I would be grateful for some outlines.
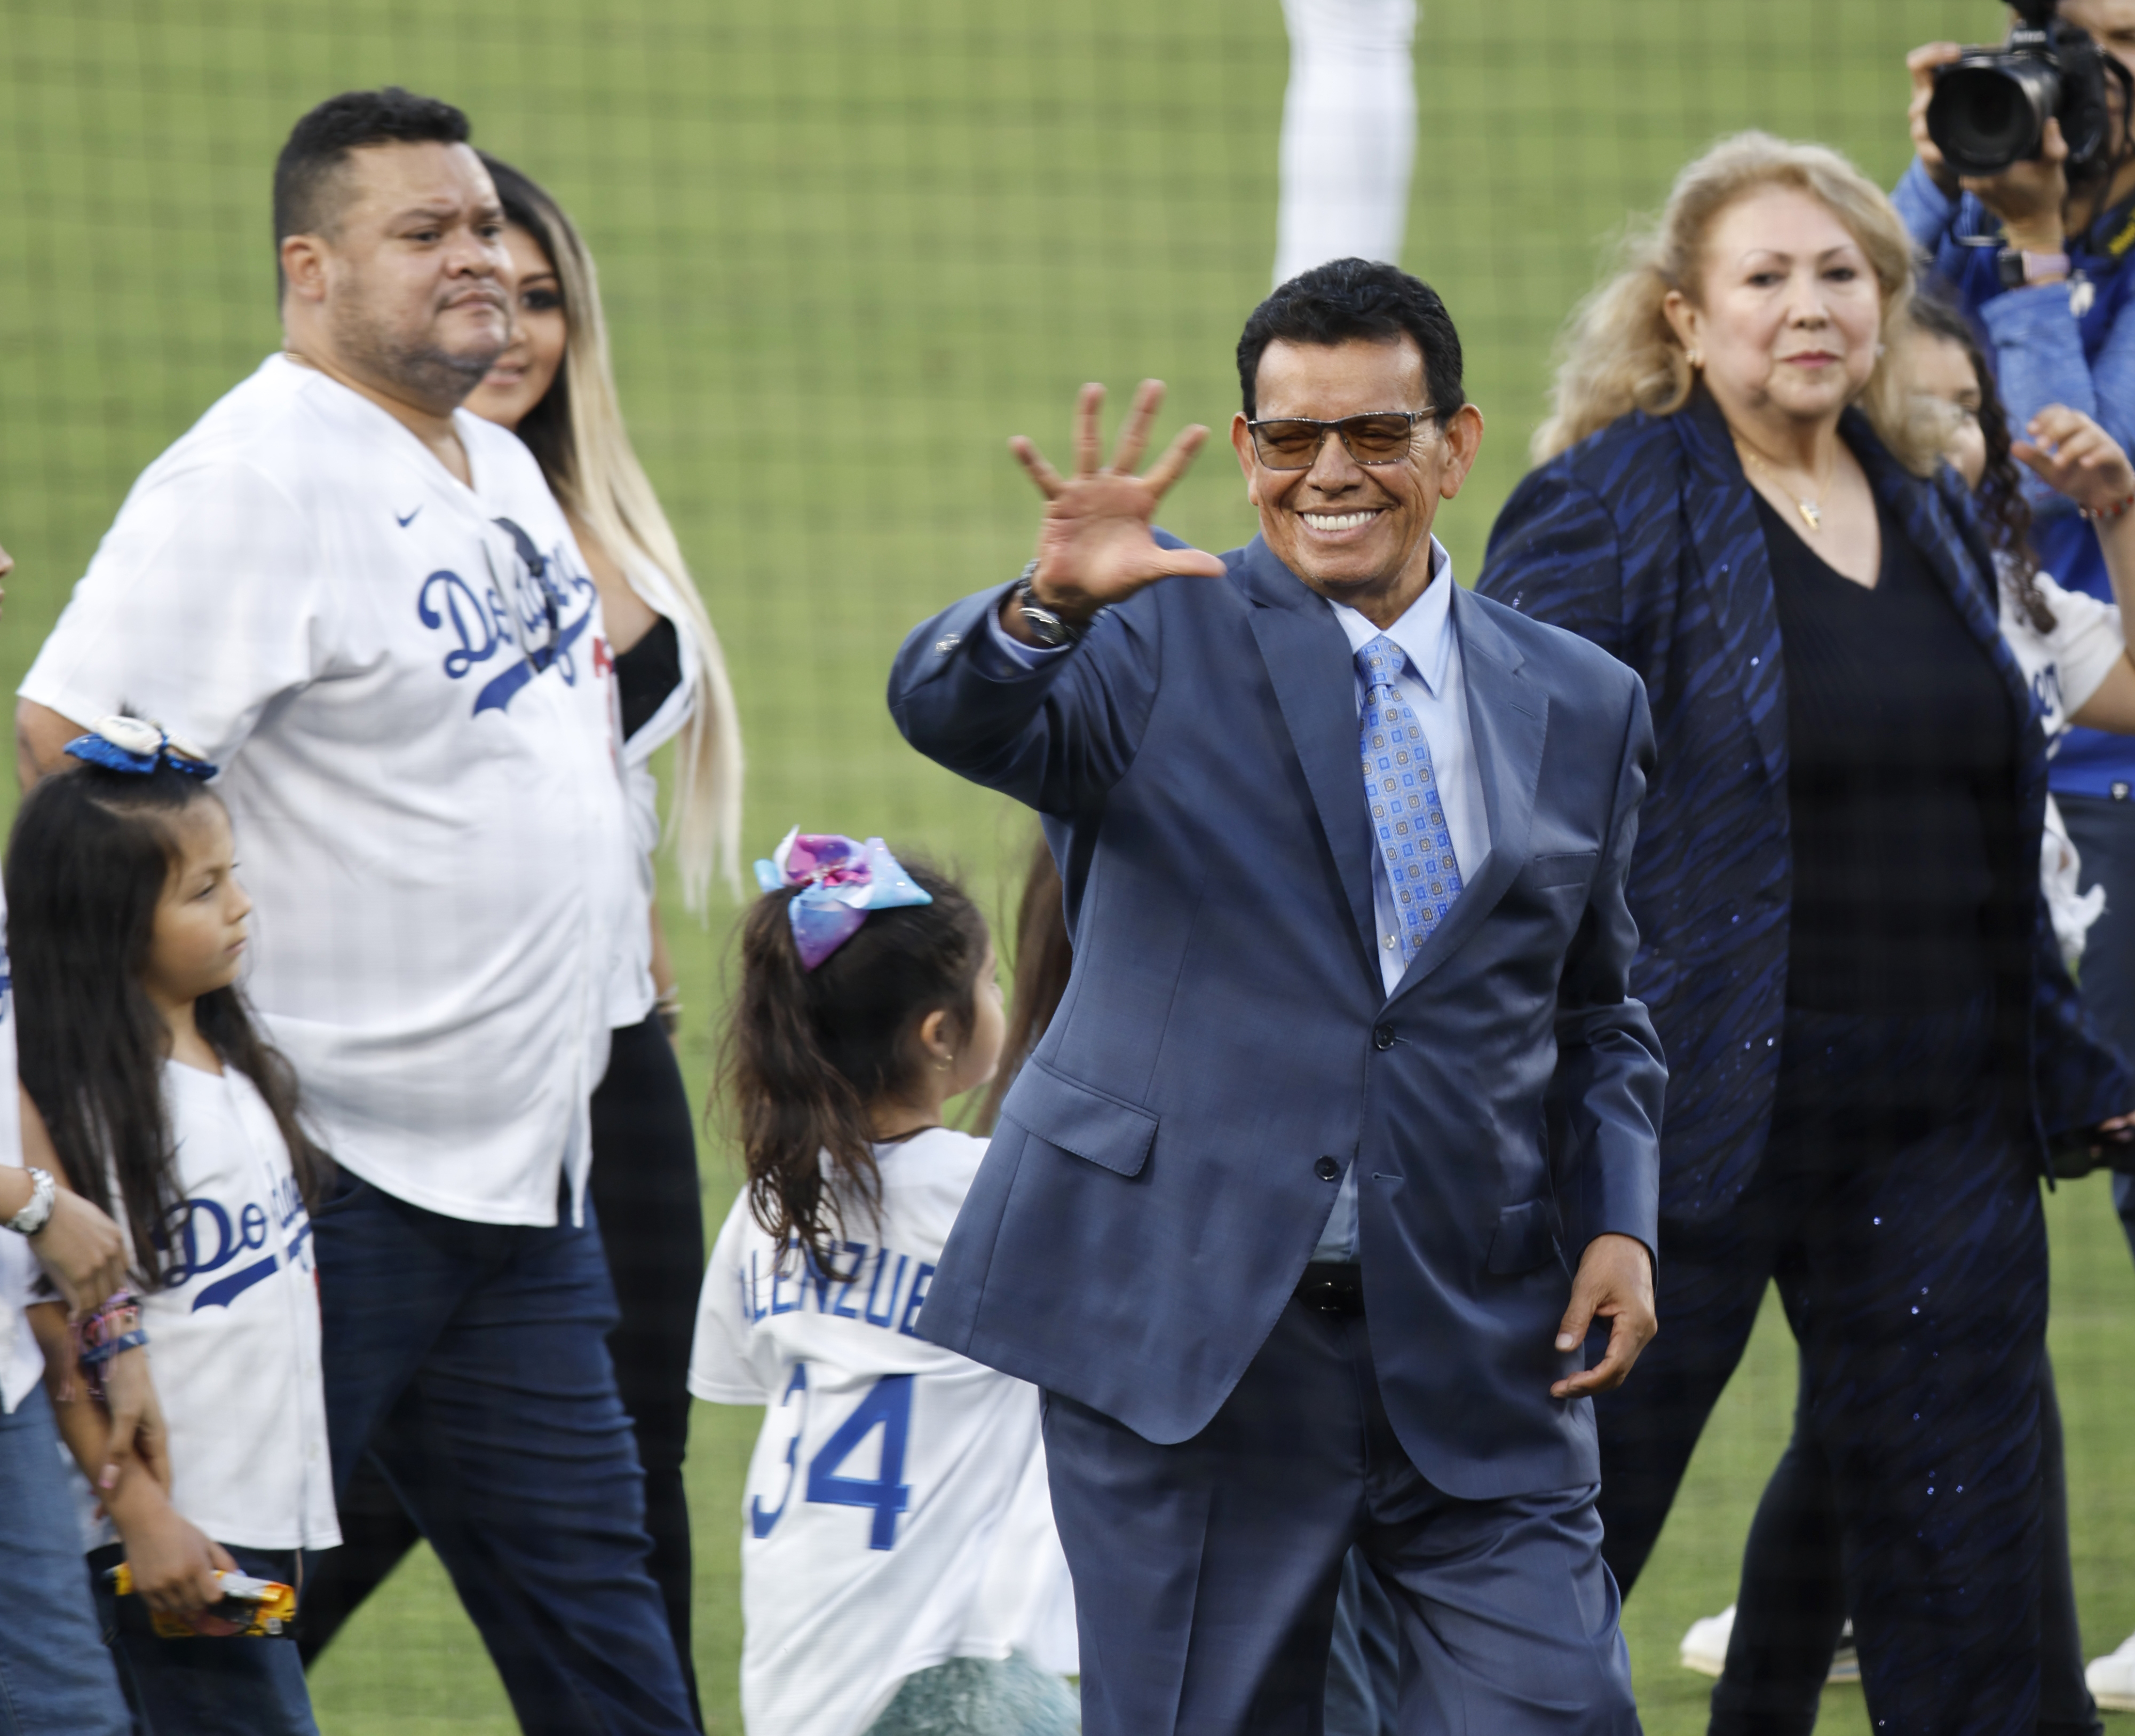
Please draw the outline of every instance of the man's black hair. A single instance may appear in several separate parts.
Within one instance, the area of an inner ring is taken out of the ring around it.
[[[273,215],[276,249],[290,235],[331,233],[336,216],[329,188],[336,173],[354,149],[392,143],[466,143],[472,132],[467,115],[452,104],[390,85],[380,90],[346,91],[320,103],[298,122],[277,159],[273,187]]]
[[[1237,347],[1237,357],[1244,411],[1248,419],[1256,416],[1256,371],[1264,352],[1275,341],[1329,347],[1358,339],[1382,342],[1411,337],[1421,352],[1429,397],[1440,424],[1464,405],[1461,348],[1455,328],[1440,298],[1427,284],[1392,265],[1350,257],[1315,266],[1279,286],[1249,316]]]

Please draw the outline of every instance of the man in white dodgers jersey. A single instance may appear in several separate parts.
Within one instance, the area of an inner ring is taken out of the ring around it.
[[[595,589],[535,460],[514,436],[458,409],[511,335],[501,211],[458,109],[396,89],[334,97],[300,120],[277,162],[274,201],[286,343],[143,474],[22,688],[17,725],[26,781],[52,769],[80,720],[130,709],[216,760],[256,909],[252,997],[298,1072],[342,1181],[315,1219],[335,1488],[342,1488],[388,1413],[406,1421],[385,1469],[454,1575],[527,1731],[686,1732],[689,1703],[645,1555],[640,1471],[603,1342],[615,1308],[596,1233],[583,1219],[589,1094],[605,1064],[604,985],[637,906],[613,735],[610,671]]]

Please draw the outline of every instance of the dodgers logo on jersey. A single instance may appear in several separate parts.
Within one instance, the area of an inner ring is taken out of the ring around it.
[[[230,1305],[237,1297],[273,1275],[281,1263],[268,1243],[268,1212],[254,1200],[235,1213],[212,1198],[200,1195],[182,1200],[171,1215],[173,1234],[158,1239],[167,1248],[175,1241],[175,1253],[162,1278],[166,1287],[173,1290],[234,1264],[249,1254],[259,1255],[201,1287],[193,1296],[189,1312]],[[277,1181],[271,1201],[288,1263],[303,1272],[312,1266],[309,1240],[312,1227],[298,1186],[292,1176]]]
[[[545,556],[525,531],[507,517],[494,521],[511,538],[515,555],[508,573],[501,570],[486,546],[487,584],[476,583],[450,570],[434,570],[424,580],[417,599],[418,618],[424,628],[443,633],[453,643],[443,658],[443,673],[455,682],[502,653],[507,662],[476,691],[472,714],[506,710],[520,690],[553,666],[567,685],[575,686],[579,672],[573,648],[591,624],[597,593],[589,575],[569,572],[561,546]]]

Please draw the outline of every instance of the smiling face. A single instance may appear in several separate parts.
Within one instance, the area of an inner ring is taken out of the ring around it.
[[[505,230],[515,285],[512,340],[466,401],[466,408],[487,419],[514,429],[547,394],[564,361],[568,336],[566,313],[559,274],[533,235],[515,224]]]
[[[482,379],[511,339],[511,268],[501,210],[487,170],[470,146],[426,142],[359,147],[336,172],[325,233],[288,236],[283,244],[282,260],[292,302],[316,307],[335,355],[344,366],[409,401],[441,415],[458,405]]]
[[[190,803],[170,822],[174,862],[156,911],[143,986],[158,1006],[182,1006],[235,981],[242,966],[250,901],[235,877],[234,845],[229,817],[220,801],[209,794]]]
[[[1799,422],[1834,419],[1866,382],[1875,366],[1881,316],[1880,287],[1862,248],[1836,214],[1810,194],[1790,187],[1769,187],[1736,201],[1717,215],[1705,235],[1697,299],[1672,292],[1664,309],[1685,349],[1702,355],[1704,378],[1732,424],[1774,417]]]
[[[1392,625],[1431,582],[1430,536],[1439,502],[1455,496],[1473,463],[1483,429],[1480,413],[1468,405],[1440,425],[1429,419],[1417,424],[1407,456],[1389,463],[1360,464],[1330,431],[1307,469],[1272,470],[1260,462],[1245,415],[1233,419],[1232,440],[1266,543],[1289,569],[1323,597],[1356,608],[1380,626]],[[1300,418],[1329,421],[1368,413],[1429,409],[1423,355],[1412,338],[1405,334],[1392,341],[1353,340],[1330,346],[1271,342],[1258,362],[1255,394],[1257,419]]]

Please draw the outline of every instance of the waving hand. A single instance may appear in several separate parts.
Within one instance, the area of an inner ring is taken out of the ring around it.
[[[1222,577],[1226,570],[1218,558],[1195,549],[1164,549],[1155,541],[1150,529],[1161,497],[1187,469],[1209,433],[1198,424],[1184,429],[1146,473],[1135,473],[1164,390],[1160,381],[1145,381],[1138,389],[1109,465],[1103,463],[1098,420],[1105,390],[1097,383],[1083,386],[1077,402],[1075,473],[1063,478],[1026,437],[1015,437],[1009,447],[1047,500],[1031,585],[1040,604],[1076,623],[1162,579],[1183,575]],[[1004,612],[1004,624],[1021,638],[1019,619],[1012,608]]]

